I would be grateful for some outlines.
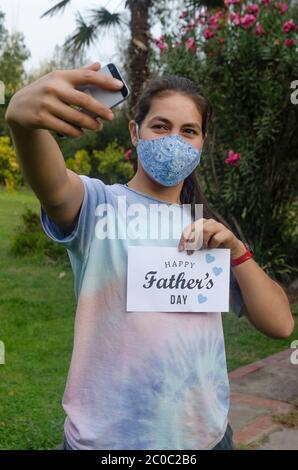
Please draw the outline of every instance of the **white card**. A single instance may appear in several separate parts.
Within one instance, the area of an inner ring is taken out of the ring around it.
[[[176,247],[128,246],[127,295],[127,311],[178,312],[229,312],[230,262],[230,249],[221,248],[196,250],[189,256],[185,250],[180,253]]]

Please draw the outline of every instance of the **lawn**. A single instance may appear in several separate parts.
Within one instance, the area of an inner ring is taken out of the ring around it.
[[[5,343],[6,363],[0,366],[0,449],[53,449],[62,441],[64,414],[61,404],[72,348],[75,302],[72,273],[69,267],[62,264],[53,264],[40,257],[29,257],[17,258],[8,251],[15,228],[21,223],[21,215],[26,206],[38,211],[40,205],[32,192],[25,189],[12,195],[0,189],[0,339]],[[223,314],[228,365],[229,371],[289,347],[292,340],[298,339],[298,324],[291,338],[284,340],[274,340],[266,337],[253,328],[245,318],[238,320],[234,314]],[[298,312],[298,303],[292,306],[296,316]],[[63,278],[58,277],[61,271],[67,272]]]
[[[20,192],[12,196],[1,190],[0,195],[0,327],[0,339],[5,343],[5,365],[0,365],[0,449],[41,449],[52,448],[58,445],[62,439],[64,415],[61,402],[71,355],[73,332],[72,334],[75,305],[72,272],[68,270],[63,278],[59,279],[59,274],[65,267],[46,263],[42,259],[16,258],[9,253],[10,240],[16,227],[21,221],[21,215],[25,206],[38,210],[38,202],[34,195],[28,191]]]

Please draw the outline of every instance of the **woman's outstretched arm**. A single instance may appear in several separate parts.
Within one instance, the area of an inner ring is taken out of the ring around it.
[[[292,314],[288,298],[282,287],[277,282],[270,278],[258,264],[252,258],[232,268],[233,273],[240,287],[245,305],[246,309],[246,316],[257,329],[267,335],[273,338],[287,338],[292,334],[295,324]]]
[[[96,63],[85,68],[70,70],[59,70],[50,73],[18,91],[12,98],[7,109],[5,116],[11,131],[13,141],[22,174],[40,201],[44,209],[56,224],[65,230],[70,231],[74,227],[77,216],[83,200],[84,188],[79,176],[66,168],[64,158],[56,141],[49,131],[59,132],[70,137],[77,137],[83,134],[83,128],[96,130],[102,127],[97,120],[73,108],[72,105],[80,106],[107,120],[111,120],[114,116],[110,109],[76,88],[81,85],[92,84],[109,89],[118,89],[123,84],[111,78],[97,73],[100,64]]]

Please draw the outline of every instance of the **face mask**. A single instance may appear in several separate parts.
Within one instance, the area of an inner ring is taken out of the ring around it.
[[[145,171],[152,179],[164,186],[174,186],[178,184],[191,174],[200,161],[201,151],[195,148],[178,135],[171,135],[159,138],[144,140],[139,137],[139,127],[137,123],[136,129],[137,129],[138,142],[136,148],[138,156]]]

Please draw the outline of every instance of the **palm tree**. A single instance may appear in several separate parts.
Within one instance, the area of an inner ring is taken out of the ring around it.
[[[187,8],[192,7],[205,7],[210,8],[223,7],[224,5],[224,0],[189,0],[187,4],[186,5]]]
[[[112,13],[106,8],[110,0],[102,7],[88,10],[89,14],[88,20],[85,20],[80,13],[77,13],[76,20],[77,27],[73,34],[65,41],[65,48],[74,52],[82,51],[86,47],[90,46],[98,37],[99,34],[107,32],[110,28],[126,26],[130,26],[131,36],[128,53],[128,79],[130,84],[131,94],[129,105],[131,111],[134,107],[143,84],[148,79],[149,75],[148,59],[150,39],[150,27],[149,20],[150,10],[155,0],[125,0],[125,6],[130,12],[130,21],[128,24],[125,13]],[[45,12],[41,17],[52,16],[59,12],[63,12],[65,8],[71,4],[71,0],[62,0]]]

